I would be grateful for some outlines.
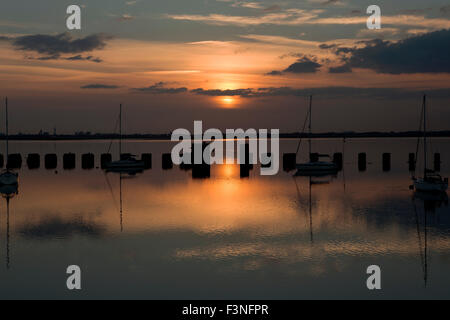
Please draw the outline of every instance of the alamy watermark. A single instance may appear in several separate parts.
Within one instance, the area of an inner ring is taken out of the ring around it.
[[[214,164],[223,164],[225,159],[226,164],[231,164],[235,163],[235,146],[237,146],[237,164],[257,164],[258,158],[262,165],[260,171],[261,175],[274,175],[278,173],[279,169],[279,129],[270,129],[270,138],[267,129],[259,129],[259,131],[252,129],[226,129],[225,140],[222,132],[218,129],[208,129],[203,134],[203,126],[202,121],[194,121],[194,133],[192,137],[190,130],[180,128],[172,131],[171,141],[180,141],[173,148],[171,153],[172,161],[175,165],[186,164],[205,164],[209,165]],[[270,139],[270,152],[267,144]]]
[[[372,30],[377,29],[375,30],[381,29],[381,8],[377,5],[370,5],[367,9],[366,13],[372,15],[368,17],[366,24],[368,29]]]
[[[79,266],[77,265],[71,265],[67,267],[66,272],[66,273],[70,275],[67,279],[66,283],[67,289],[72,290],[81,290],[81,270]]]
[[[81,10],[80,6],[76,5],[71,5],[67,7],[66,13],[69,15],[66,20],[66,27],[70,30],[81,30]]]
[[[381,268],[377,265],[372,265],[368,267],[366,273],[371,276],[369,276],[366,282],[366,285],[369,290],[381,290]]]

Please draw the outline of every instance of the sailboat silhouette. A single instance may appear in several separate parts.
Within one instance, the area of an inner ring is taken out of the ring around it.
[[[12,172],[9,168],[8,160],[9,156],[9,147],[8,116],[8,99],[6,96],[5,101],[5,111],[6,133],[6,154],[7,168],[0,175],[0,185],[7,185],[5,186],[11,185],[13,186],[18,184],[18,173]]]
[[[301,176],[315,176],[332,175],[336,175],[338,171],[338,167],[335,163],[328,161],[319,161],[319,157],[329,157],[329,155],[317,154],[313,157],[312,150],[312,140],[311,142],[312,134],[312,96],[310,96],[309,103],[309,110],[308,115],[309,123],[308,144],[308,148],[310,161],[305,163],[301,163],[296,165],[297,171],[294,175]],[[298,146],[297,153],[298,153],[299,148]]]
[[[112,171],[119,172],[125,170],[125,171],[134,170],[145,170],[145,165],[144,161],[136,160],[135,155],[129,154],[122,154],[122,104],[120,104],[119,121],[119,160],[115,161],[111,161],[105,164],[106,171]]]
[[[415,173],[412,178],[413,182],[413,188],[418,191],[425,192],[436,193],[445,192],[448,188],[448,178],[444,178],[434,171],[427,168],[427,113],[426,94],[423,97],[422,111],[423,129],[423,146],[424,168],[423,177],[419,178],[415,178]],[[418,139],[417,146],[417,150],[418,152],[419,141]],[[417,159],[417,151],[415,159]]]

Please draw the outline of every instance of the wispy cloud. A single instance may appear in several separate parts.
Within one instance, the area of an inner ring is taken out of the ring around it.
[[[188,91],[188,89],[184,87],[174,88],[169,88],[165,87],[166,83],[164,82],[160,82],[147,87],[135,88],[132,89],[132,91],[151,94],[174,94],[183,93]]]
[[[264,9],[264,7],[261,3],[257,2],[249,2],[241,1],[237,1],[231,4],[232,7],[239,7],[255,9]]]
[[[124,14],[120,15],[117,19],[121,22],[134,20],[135,18],[135,17],[129,14]]]
[[[241,38],[255,41],[268,43],[280,45],[288,45],[316,47],[321,42],[306,40],[298,39],[294,39],[286,37],[281,36],[263,35],[253,34],[249,34],[247,35],[240,35],[239,37]]]
[[[167,15],[168,18],[176,20],[193,21],[216,25],[232,25],[241,26],[264,25],[274,25],[297,26],[310,24],[327,25],[365,25],[367,20],[367,16],[320,17],[322,9],[309,10],[295,9],[287,9],[279,12],[266,14],[255,16],[243,16],[216,14],[200,15]],[[392,16],[382,16],[382,25],[426,27],[434,29],[450,28],[450,20],[439,18],[427,18],[422,15],[409,14],[403,14]]]
[[[97,58],[92,56],[88,56],[76,55],[77,56],[73,56],[65,58],[63,59],[70,61],[89,61],[97,63],[99,63],[103,62],[103,60],[97,57]]]
[[[240,26],[259,25],[267,24],[274,25],[299,25],[304,24],[312,19],[317,17],[322,10],[287,9],[281,12],[264,14],[259,16],[234,16],[218,14],[200,15],[167,15],[168,18],[176,20],[181,20],[202,22],[210,24],[221,25],[236,25]]]
[[[116,89],[120,87],[115,85],[99,84],[89,84],[79,87],[82,89]]]
[[[277,87],[272,87],[253,89],[253,88],[229,90],[211,89],[204,89],[200,88],[189,91],[194,94],[208,96],[239,96],[243,98],[279,97],[286,96],[307,96],[312,94],[328,98],[347,97],[363,97],[390,98],[388,99],[409,97],[413,94],[421,95],[424,91],[420,90],[412,90],[401,88],[394,88],[376,87],[372,88],[352,87],[347,87],[338,86],[334,87],[307,88]],[[436,97],[450,97],[450,89],[448,88],[440,89],[428,90],[429,93]]]
[[[254,96],[254,92],[253,89],[234,89],[236,90],[230,89],[225,90],[217,89],[209,89],[209,90],[201,88],[197,88],[190,91],[190,92],[198,95],[213,96],[233,96],[250,97]]]

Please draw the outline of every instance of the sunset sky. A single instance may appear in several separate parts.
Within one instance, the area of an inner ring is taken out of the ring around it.
[[[450,128],[450,2],[442,0],[419,1],[293,0],[276,1],[192,0],[100,0],[72,1],[50,0],[32,1],[2,1],[0,13],[0,97],[9,96],[12,132],[35,133],[41,129],[52,132],[55,126],[59,134],[77,131],[113,132],[120,102],[124,104],[127,133],[167,133],[179,127],[192,128],[194,120],[204,120],[204,128],[279,128],[281,132],[300,131],[306,114],[306,95],[314,94],[314,131],[384,131],[417,130],[419,123],[420,96],[425,92],[430,95],[430,127],[436,131]],[[82,8],[82,31],[66,30],[66,7],[78,3]],[[372,4],[380,5],[382,12],[382,30],[368,30],[366,8]]]

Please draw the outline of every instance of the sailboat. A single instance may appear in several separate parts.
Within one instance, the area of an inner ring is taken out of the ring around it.
[[[135,158],[135,155],[129,154],[122,154],[122,104],[120,104],[120,108],[119,121],[120,122],[119,129],[120,133],[119,142],[119,154],[120,160],[116,161],[111,161],[104,166],[107,171],[125,170],[132,169],[144,169],[145,165],[144,161],[140,161]]]
[[[306,163],[301,163],[296,165],[297,171],[295,175],[300,176],[308,176],[321,175],[336,174],[338,171],[338,167],[335,163],[327,161],[319,161],[319,157],[330,157],[327,155],[322,155],[318,154],[314,159],[311,159],[312,141],[311,142],[312,132],[312,94],[309,100],[309,135],[308,139],[309,149],[310,161]]]
[[[7,168],[0,175],[0,186],[4,185],[9,186],[7,185],[11,185],[13,186],[18,184],[18,173],[13,172],[8,168],[8,164],[7,163]],[[6,97],[5,101],[6,109],[5,111],[6,115],[5,117],[6,121],[6,160],[8,163],[9,151],[9,143],[8,122],[8,98]]]
[[[423,177],[419,178],[415,178],[415,174],[412,178],[413,182],[413,186],[416,191],[427,192],[438,192],[436,193],[445,192],[448,188],[448,178],[443,178],[437,173],[432,170],[427,169],[427,140],[426,121],[427,117],[426,108],[426,94],[423,97],[422,116],[423,114],[423,134],[424,156],[424,170]],[[417,154],[416,157],[417,160]]]

